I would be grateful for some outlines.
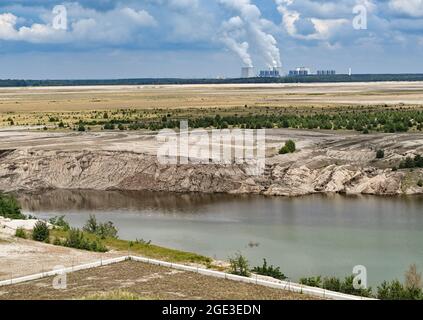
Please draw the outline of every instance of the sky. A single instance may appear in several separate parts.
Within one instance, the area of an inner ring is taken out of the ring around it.
[[[168,0],[80,0],[64,2],[56,0],[1,0],[0,5],[0,79],[84,79],[170,77],[195,78],[238,77],[242,66],[253,66],[255,71],[276,67],[282,68],[283,72],[302,66],[309,67],[313,71],[324,69],[333,69],[340,73],[347,73],[350,67],[354,73],[423,73],[423,0]]]

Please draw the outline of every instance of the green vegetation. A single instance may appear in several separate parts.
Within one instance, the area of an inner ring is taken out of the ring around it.
[[[399,167],[400,169],[404,169],[411,168],[409,169],[416,168],[423,168],[423,157],[420,155],[416,155],[414,158],[408,157],[400,163]]]
[[[24,229],[22,228],[17,228],[15,232],[15,236],[19,238],[26,239],[27,239],[27,235]]]
[[[67,247],[84,250],[98,252],[107,252],[108,250],[101,242],[99,239],[92,240],[86,237],[83,232],[75,228],[71,228],[68,232],[66,238],[64,242],[59,242],[55,239],[55,245],[59,244]]]
[[[35,225],[32,232],[32,239],[36,241],[43,242],[48,242],[50,233],[49,229],[46,223],[42,221],[38,221]]]
[[[288,278],[280,271],[280,267],[275,267],[272,265],[269,266],[266,259],[263,259],[263,264],[262,266],[258,266],[252,269],[252,271],[260,275],[273,277],[273,278],[281,280],[285,280]]]
[[[309,286],[323,288],[332,291],[359,296],[368,297],[372,297],[383,300],[423,300],[423,291],[422,274],[418,272],[415,264],[413,264],[405,274],[405,284],[402,284],[399,280],[394,280],[390,282],[385,281],[378,287],[375,295],[371,288],[363,289],[355,289],[353,285],[354,276],[349,276],[342,280],[336,277],[331,277],[323,278],[319,276],[299,279],[301,284]]]
[[[6,194],[1,194],[0,192],[0,216],[11,219],[26,219],[25,214],[24,216],[21,212],[21,208],[18,202],[14,196]]]
[[[274,128],[314,129],[333,130],[353,130],[364,133],[377,132],[393,133],[397,132],[418,131],[423,130],[423,111],[415,109],[404,109],[400,107],[387,107],[376,106],[372,109],[360,108],[315,109],[314,107],[302,109],[282,108],[264,109],[258,110],[254,113],[221,115],[202,115],[198,117],[190,114],[189,127],[194,128],[216,128],[220,129],[229,128],[255,129]],[[149,129],[154,131],[167,128],[174,129],[179,128],[179,120],[188,118],[182,114],[176,117],[162,116],[159,112],[148,114],[141,113],[130,118],[131,112],[125,114],[121,109],[120,116],[116,115],[113,119],[91,120],[81,121],[81,124],[91,126],[100,125],[106,130],[113,130],[117,127],[122,130],[126,129],[125,124],[129,130]]]
[[[378,150],[376,153],[376,159],[383,159],[385,156],[385,151],[383,150]]]
[[[118,231],[114,225],[113,222],[109,221],[105,223],[98,223],[95,216],[94,215],[90,215],[89,220],[88,220],[83,228],[83,231],[99,236],[101,239],[112,238],[117,238]]]
[[[404,285],[398,280],[395,280],[391,282],[384,282],[378,287],[377,294],[377,298],[383,300],[423,300],[423,292],[421,288],[413,287],[408,287]]]
[[[68,222],[66,220],[65,222],[64,216],[61,216],[57,217],[57,216],[50,219],[49,218],[49,223],[53,225],[54,229],[55,228],[57,227],[62,229],[65,231],[66,231],[70,230],[70,226]]]
[[[251,276],[250,275],[249,263],[247,259],[239,253],[238,253],[233,257],[229,258],[230,266],[230,273],[236,275],[247,277]]]
[[[372,288],[362,289],[355,289],[353,284],[354,276],[347,276],[344,280],[334,277],[327,277],[323,278],[320,276],[315,276],[317,277],[301,278],[299,283],[308,286],[317,287],[337,292],[359,296],[366,297],[372,297]]]
[[[163,78],[122,79],[76,80],[38,80],[8,79],[0,80],[0,87],[28,87],[32,86],[36,87],[41,86],[81,86],[104,85],[155,85],[178,84],[229,84],[252,83],[310,83],[331,82],[335,83],[344,82],[368,82],[391,81],[423,81],[423,74],[355,74],[350,76],[346,74],[340,74],[338,75],[324,76],[314,75],[274,78],[256,78],[200,79]]]
[[[280,148],[279,154],[283,154],[294,153],[296,150],[296,145],[294,141],[290,140],[289,139],[281,149]]]

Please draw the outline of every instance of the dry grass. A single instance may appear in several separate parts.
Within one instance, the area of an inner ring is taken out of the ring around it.
[[[55,299],[61,300],[74,299],[129,298],[175,300],[197,299],[202,300],[222,300],[226,299],[235,300],[296,300],[313,299],[309,296],[266,287],[210,277],[190,272],[185,272],[138,262],[129,261],[94,269],[85,270],[69,274],[67,278],[67,290],[55,290],[52,286],[52,278],[47,278],[31,282],[1,288],[0,299],[40,299],[44,300]]]
[[[223,113],[229,109],[231,113],[252,112],[265,107],[287,108],[298,107],[304,108],[317,107],[332,107],[354,105],[398,104],[417,105],[423,104],[423,82],[413,83],[321,84],[280,84],[258,85],[196,85],[174,86],[119,86],[36,88],[0,88],[0,125],[8,126],[11,118],[16,125],[37,124],[48,124],[48,118],[52,116],[58,117],[65,122],[75,123],[80,119],[91,119],[101,117],[103,111],[108,110],[131,109],[139,111],[137,116],[154,116],[158,113],[175,112],[179,109],[184,110],[189,114],[213,110]],[[243,109],[246,104],[252,109]],[[181,116],[185,113],[180,110]],[[98,111],[99,115],[92,112]]]

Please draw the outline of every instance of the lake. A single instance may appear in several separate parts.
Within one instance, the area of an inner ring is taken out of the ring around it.
[[[82,227],[90,214],[94,213],[99,221],[113,221],[118,228],[120,238],[128,240],[143,239],[158,245],[202,254],[219,259],[226,259],[239,251],[247,257],[252,265],[261,264],[264,257],[270,263],[281,267],[282,271],[294,281],[304,276],[320,275],[331,276],[343,276],[351,274],[354,266],[363,264],[367,269],[369,283],[374,286],[385,280],[401,279],[411,263],[416,263],[421,272],[423,267],[423,197],[392,197],[317,195],[295,198],[228,195],[180,194],[108,191],[63,191],[59,190],[36,195],[19,195],[24,213],[43,218],[65,215],[72,226]]]

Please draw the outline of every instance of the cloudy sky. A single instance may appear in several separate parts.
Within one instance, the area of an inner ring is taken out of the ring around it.
[[[298,66],[306,66],[312,69],[335,69],[340,73],[346,73],[350,66],[355,73],[388,73],[423,72],[423,0],[80,0],[65,2],[54,0],[1,0],[0,5],[0,78],[26,78],[39,79],[178,77],[196,77],[239,76],[241,67],[251,65],[257,70],[280,65],[285,71]]]

